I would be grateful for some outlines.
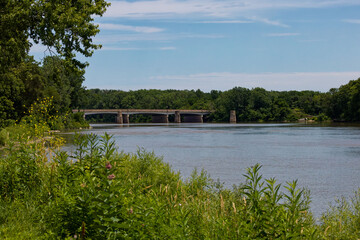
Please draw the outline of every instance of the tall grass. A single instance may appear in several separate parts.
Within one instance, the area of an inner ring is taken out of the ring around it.
[[[323,217],[322,224],[315,224],[309,209],[309,197],[305,190],[298,188],[296,180],[289,182],[283,186],[277,183],[275,179],[263,179],[260,165],[251,166],[245,174],[246,181],[232,189],[224,189],[218,182],[214,182],[205,171],[194,171],[190,178],[184,180],[156,155],[140,149],[134,154],[118,152],[110,135],[106,134],[100,137],[95,135],[76,135],[76,150],[70,154],[60,150],[61,140],[30,142],[25,141],[15,148],[9,145],[4,156],[0,160],[0,239],[193,239],[356,239],[359,235],[359,215],[360,203],[358,194],[350,205],[343,203],[341,208],[331,208]]]

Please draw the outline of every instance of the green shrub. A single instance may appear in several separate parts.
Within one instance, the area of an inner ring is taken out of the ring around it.
[[[323,113],[319,114],[318,116],[314,117],[314,120],[318,122],[331,121],[331,118],[326,115]]]
[[[0,132],[0,146],[5,146],[7,142],[9,139],[9,134],[5,129],[1,129]]]
[[[359,234],[360,198],[358,194],[350,204],[343,202],[341,207],[332,208],[324,217],[321,225],[316,225],[309,210],[309,195],[306,190],[297,188],[297,181],[288,182],[283,187],[273,179],[264,179],[260,173],[261,165],[256,165],[248,169],[245,175],[246,182],[231,189],[224,189],[220,183],[213,181],[205,171],[194,171],[190,178],[184,180],[165,163],[153,153],[140,149],[134,154],[119,153],[115,147],[115,143],[107,133],[101,137],[92,135],[76,135],[75,140],[76,150],[72,153],[62,152],[58,148],[62,141],[54,138],[50,141],[30,142],[25,141],[18,146],[11,144],[5,148],[5,155],[0,158],[0,238],[9,239],[33,238],[40,239],[130,239],[322,239],[355,239]],[[17,219],[23,222],[23,230]]]

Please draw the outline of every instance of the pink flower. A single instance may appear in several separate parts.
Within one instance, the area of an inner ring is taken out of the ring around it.
[[[106,168],[110,170],[112,167],[113,166],[109,163],[111,162],[107,162],[105,166]]]
[[[130,210],[128,212],[129,214],[133,214],[133,209],[131,207]]]
[[[112,174],[107,177],[109,180],[112,180],[116,177],[114,176],[116,175]]]

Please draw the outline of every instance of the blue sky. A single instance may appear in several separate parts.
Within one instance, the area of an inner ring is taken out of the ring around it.
[[[90,88],[132,90],[141,89],[200,89],[204,91],[217,90],[227,90],[237,86],[249,88],[262,87],[268,90],[311,90],[326,91],[360,77],[360,0],[145,0],[111,1],[111,5],[103,17],[94,19],[102,31],[93,41],[103,45],[102,49],[96,51],[92,57],[86,59],[90,64],[86,71],[84,86]],[[32,52],[41,57],[40,48],[34,47]]]

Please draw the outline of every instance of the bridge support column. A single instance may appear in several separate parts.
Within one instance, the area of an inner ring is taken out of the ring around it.
[[[168,116],[169,115],[152,115],[152,123],[169,123]]]
[[[119,111],[116,118],[116,123],[121,124],[123,124],[123,116],[121,111]]]
[[[129,118],[129,114],[123,114],[122,119],[123,117],[123,123],[129,124],[130,122]]]
[[[187,123],[203,123],[203,115],[185,115],[184,118],[184,122]]]
[[[179,111],[175,111],[175,117],[174,122],[177,123],[181,123],[181,116]]]
[[[236,111],[235,110],[231,110],[230,113],[230,123],[236,123],[237,122],[236,115]]]

